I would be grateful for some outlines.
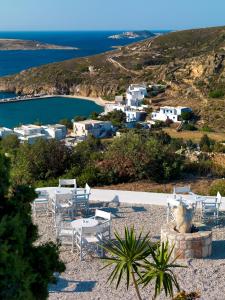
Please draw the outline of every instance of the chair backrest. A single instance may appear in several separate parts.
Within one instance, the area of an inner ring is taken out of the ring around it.
[[[101,218],[105,220],[111,220],[111,213],[105,212],[106,211],[96,209],[95,212],[95,218]]]
[[[63,187],[64,185],[64,187],[69,186],[76,188],[76,179],[59,179],[59,187]]]
[[[218,204],[221,204],[222,198],[221,194],[219,193],[221,192],[217,192],[217,194],[216,199]]]
[[[191,190],[190,186],[181,186],[177,187],[179,186],[174,186],[174,191],[173,189],[174,194],[183,194],[190,193],[191,191]]]
[[[90,194],[91,189],[89,185],[86,183],[85,188],[86,193],[89,194]]]
[[[40,197],[47,197],[48,199],[49,195],[48,192],[45,190],[41,190],[37,192],[39,198]]]
[[[98,225],[96,226],[85,227],[87,226],[83,227],[81,227],[81,235],[86,235],[86,234],[90,235],[94,235],[98,233],[100,231],[100,227]]]

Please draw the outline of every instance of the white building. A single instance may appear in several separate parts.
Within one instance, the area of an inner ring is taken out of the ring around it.
[[[179,107],[181,106],[176,107],[164,106],[166,107],[161,107],[159,111],[155,112],[152,112],[151,118],[153,119],[151,120],[165,121],[168,119],[173,121],[174,122],[181,122],[181,116],[182,112],[191,112],[192,110],[191,108],[185,107]]]
[[[129,122],[144,121],[144,120],[146,116],[146,112],[141,107],[135,108],[137,107],[130,107],[126,105],[121,105],[113,103],[112,103],[105,105],[105,109],[104,114],[106,114],[114,110],[119,110],[123,111],[126,115],[126,122]]]
[[[147,94],[147,90],[146,85],[142,84],[131,84],[128,88],[126,92],[127,105],[130,106],[139,106]]]
[[[46,137],[49,138],[53,138],[57,140],[61,140],[66,138],[67,133],[67,129],[65,125],[57,124],[53,125],[49,125],[41,126],[42,130],[42,133],[46,134]]]
[[[65,138],[66,136],[67,131],[66,126],[60,124],[52,125],[39,126],[37,125],[29,124],[27,125],[23,125],[14,129],[14,133],[18,136],[18,139],[22,142],[27,142],[31,144],[35,143],[37,139],[41,138],[44,139],[49,139],[53,138],[57,140],[61,140]]]
[[[133,122],[144,121],[146,117],[146,112],[144,111],[132,109],[127,108],[129,109],[125,109],[124,111],[126,115],[126,122]]]
[[[9,135],[12,134],[13,134],[13,130],[10,129],[5,127],[0,127],[0,138],[4,138],[4,137]]]
[[[22,142],[27,142],[29,144],[34,144],[37,140],[41,138],[42,139],[47,139],[46,135],[44,134],[39,133],[41,134],[29,135],[25,136],[19,135],[18,138],[20,141],[20,142],[24,143]]]
[[[30,124],[26,125],[23,125],[19,127],[14,128],[14,132],[19,136],[26,136],[37,135],[42,134],[42,130],[41,126]]]
[[[75,122],[73,123],[73,127],[74,135],[78,137],[87,137],[88,135],[92,135],[97,138],[103,138],[111,136],[113,127],[111,122],[109,121],[89,120],[83,120],[85,121]]]

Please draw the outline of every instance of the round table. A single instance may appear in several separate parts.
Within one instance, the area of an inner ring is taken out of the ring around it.
[[[81,218],[83,219],[79,219],[71,222],[72,229],[73,228],[89,227],[94,227],[98,225],[98,221],[94,219],[90,218]]]

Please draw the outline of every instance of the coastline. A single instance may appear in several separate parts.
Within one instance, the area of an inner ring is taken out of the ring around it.
[[[105,107],[106,103],[108,103],[108,101],[104,100],[100,97],[89,97],[85,96],[73,95],[51,95],[48,97],[55,97],[70,98],[87,100],[95,102],[96,104],[100,106]]]
[[[53,95],[45,95],[37,97],[27,97],[27,99],[25,95],[23,99],[15,99],[11,101],[6,101],[6,99],[0,99],[0,104],[10,103],[15,102],[20,102],[34,100],[40,100],[48,98],[52,98],[56,97],[63,98],[71,98],[83,100],[88,100],[94,102],[98,105],[104,107],[105,107],[106,103],[108,103],[108,102],[104,100],[100,97],[90,97],[74,95],[60,95],[57,94]],[[11,99],[13,99],[12,97]]]

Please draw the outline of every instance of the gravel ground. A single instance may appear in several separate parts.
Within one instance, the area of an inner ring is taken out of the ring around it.
[[[61,246],[61,257],[66,265],[66,271],[60,275],[57,284],[49,287],[49,299],[61,299],[65,300],[74,299],[102,300],[137,299],[132,285],[127,292],[125,285],[123,284],[116,290],[114,285],[108,285],[107,280],[110,273],[109,269],[100,270],[104,265],[103,261],[92,256],[87,256],[83,262],[79,261],[79,255],[76,251],[72,254],[69,247]],[[182,289],[189,291],[199,291],[201,295],[200,299],[209,300],[225,300],[225,285],[224,281],[225,277],[225,223],[216,227],[212,225],[213,235],[213,254],[211,258],[207,259],[192,259],[178,262],[189,267],[176,270],[177,277]],[[112,213],[113,218],[112,223],[112,231],[116,230],[122,234],[125,225],[129,226],[133,225],[138,232],[142,230],[147,233],[149,231],[153,241],[159,240],[161,226],[166,222],[166,208],[158,206],[141,206],[121,205],[118,207],[108,207],[103,204],[93,204],[91,208],[101,208]],[[55,241],[55,233],[51,217],[41,216],[34,221],[38,224],[40,235],[39,243],[42,243],[51,240]],[[152,286],[140,290],[144,300],[151,299],[152,293]],[[167,299],[163,293],[158,299]]]

